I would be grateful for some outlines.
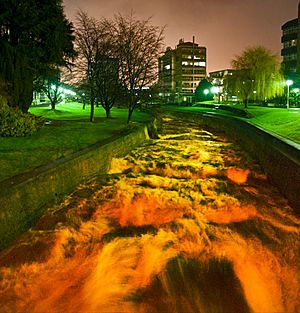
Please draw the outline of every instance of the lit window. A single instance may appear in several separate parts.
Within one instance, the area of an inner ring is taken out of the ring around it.
[[[199,62],[195,62],[194,65],[196,66],[205,67],[206,63],[206,62],[201,61]]]

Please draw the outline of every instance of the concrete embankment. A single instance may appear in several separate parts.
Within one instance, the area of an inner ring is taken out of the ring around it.
[[[235,118],[207,113],[181,112],[172,112],[177,116],[184,117],[198,122],[203,125],[206,125],[212,128],[224,131],[228,135],[236,142],[256,160],[258,161],[268,177],[271,183],[276,186],[279,190],[289,201],[291,205],[299,215],[300,209],[300,146],[292,142],[273,133],[264,130],[254,125]]]
[[[149,138],[148,133],[147,126],[132,129],[110,138],[69,156],[26,173],[1,182],[0,187],[0,249],[4,248],[20,234],[30,228],[48,207],[62,200],[66,194],[70,193],[80,184],[87,181],[97,175],[107,173],[112,158],[125,155]],[[153,132],[153,122],[148,128]]]

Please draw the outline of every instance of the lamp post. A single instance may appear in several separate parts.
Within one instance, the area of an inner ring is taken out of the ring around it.
[[[290,87],[293,83],[293,81],[291,80],[286,80],[287,90],[287,109],[289,109],[289,99]]]

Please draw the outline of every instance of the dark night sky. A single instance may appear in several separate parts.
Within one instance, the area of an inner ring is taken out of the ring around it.
[[[263,45],[280,56],[281,42],[281,26],[287,21],[297,17],[298,0],[174,0],[149,0],[145,1],[139,0],[64,0],[65,11],[68,18],[73,21],[79,7],[90,15],[97,18],[102,16],[111,17],[116,13],[129,13],[132,9],[137,18],[147,18],[152,16],[152,24],[161,26],[166,25],[165,38],[166,45],[174,48],[180,38],[184,38],[186,42],[191,41],[194,34],[196,43],[207,47],[208,71],[223,69],[230,67],[231,60],[243,51],[246,47],[258,44]]]

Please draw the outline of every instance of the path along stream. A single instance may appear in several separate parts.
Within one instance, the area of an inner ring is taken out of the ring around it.
[[[251,312],[300,312],[299,281],[300,264],[299,253],[299,219],[276,189],[272,187],[258,165],[221,133],[202,128],[193,122],[165,117],[163,131],[159,139],[149,141],[122,159],[114,159],[109,174],[95,179],[81,186],[62,203],[48,210],[31,230],[24,234],[8,248],[0,253],[0,312],[87,312],[158,312],[246,313]]]

